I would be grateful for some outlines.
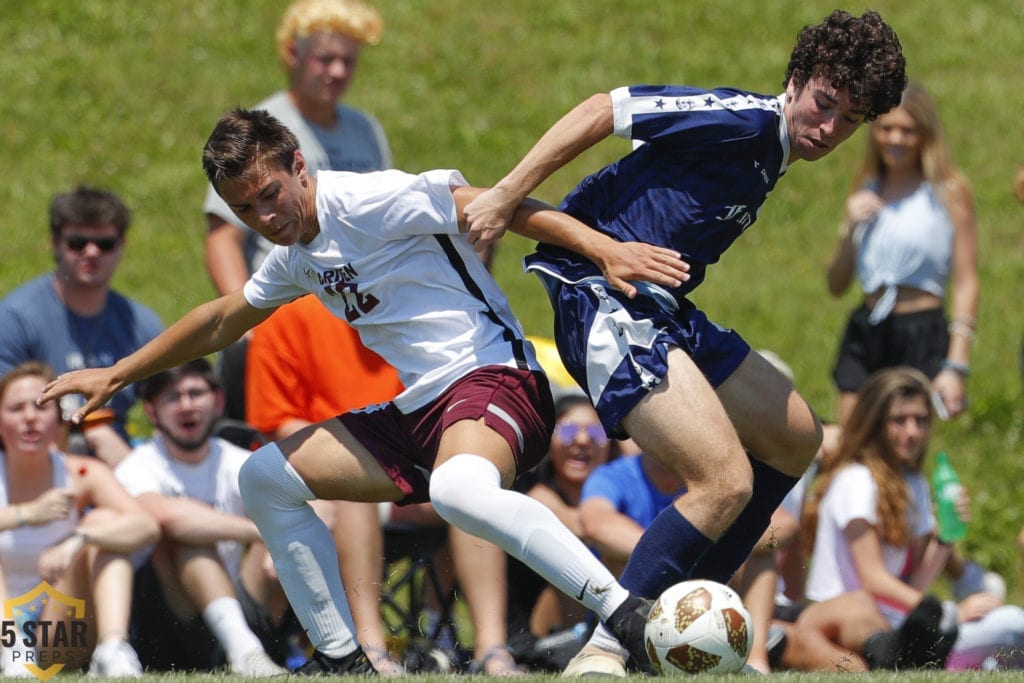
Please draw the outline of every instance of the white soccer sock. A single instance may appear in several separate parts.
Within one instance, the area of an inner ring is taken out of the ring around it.
[[[255,451],[244,463],[239,474],[239,483],[247,514],[254,521],[271,555],[282,586],[298,619],[303,626],[314,648],[331,657],[340,657],[354,652],[358,646],[354,636],[355,628],[342,583],[333,538],[329,530],[307,503],[315,497],[274,442]]]
[[[441,465],[432,473],[430,481],[430,497],[436,511],[446,521],[472,534],[496,544],[508,553],[526,564],[559,590],[576,599],[604,620],[628,597],[628,591],[617,583],[613,575],[573,533],[566,527],[549,508],[527,495],[501,488],[499,471],[495,465],[481,456],[459,453]]]
[[[262,649],[262,645],[258,638],[249,628],[240,604],[236,598],[225,596],[214,600],[207,604],[202,611],[202,617],[221,645],[230,663],[234,666],[242,664],[246,655],[257,649]]]
[[[616,654],[627,660],[629,656],[629,652],[620,642],[602,623],[599,622],[587,644],[596,647],[602,650]]]

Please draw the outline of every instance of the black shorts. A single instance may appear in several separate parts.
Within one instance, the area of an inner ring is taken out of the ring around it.
[[[152,563],[148,562],[136,571],[134,578],[132,608],[129,631],[130,641],[146,671],[211,671],[225,665],[226,661],[218,642],[201,617],[197,615],[186,621],[179,619],[167,605],[159,579]]]
[[[947,354],[949,343],[948,325],[943,310],[937,309],[901,314],[891,314],[876,325],[871,325],[868,320],[871,311],[862,305],[852,313],[843,336],[833,374],[834,383],[841,392],[856,392],[870,375],[881,369],[899,366],[910,366],[933,378],[937,375]]]
[[[199,614],[184,620],[175,615],[166,602],[162,586],[151,561],[137,570],[134,577],[132,610],[129,632],[130,640],[146,670],[165,671],[212,671],[224,667],[227,662],[220,644]],[[265,611],[236,580],[235,585],[236,594],[249,627],[259,639],[268,655],[279,665],[285,665],[287,650],[288,635],[299,633],[301,629],[290,608],[284,619],[277,626]]]

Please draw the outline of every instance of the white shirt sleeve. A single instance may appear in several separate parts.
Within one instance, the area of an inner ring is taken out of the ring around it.
[[[857,463],[845,467],[838,472],[829,487],[828,495],[829,503],[829,512],[839,529],[845,529],[855,520],[864,520],[873,526],[877,525],[878,517],[877,487],[868,468]]]
[[[155,473],[156,467],[147,456],[145,449],[152,447],[147,443],[139,446],[135,449],[120,463],[116,467],[114,471],[115,477],[129,494],[136,497],[144,493],[163,493],[159,480]]]

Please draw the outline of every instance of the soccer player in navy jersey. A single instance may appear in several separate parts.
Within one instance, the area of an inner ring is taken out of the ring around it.
[[[555,337],[565,365],[589,395],[610,435],[631,437],[647,452],[686,480],[687,492],[653,521],[634,551],[621,580],[633,592],[653,599],[672,583],[692,577],[726,581],[742,563],[769,522],[770,515],[809,464],[821,441],[821,427],[813,412],[789,382],[735,332],[716,325],[686,297],[704,280],[705,271],[755,220],[767,196],[794,160],[820,160],[861,126],[898,104],[906,82],[905,62],[897,35],[874,11],[856,17],[838,9],[819,24],[802,29],[790,59],[781,96],[767,96],[732,88],[703,89],[683,86],[630,86],[590,97],[556,122],[507,176],[466,207],[471,241],[486,243],[501,236],[515,206],[552,173],[611,133],[638,142],[633,152],[584,179],[558,207],[602,233],[619,240],[647,242],[676,250],[690,266],[689,278],[672,288],[638,282],[619,293],[593,264],[571,252],[542,243],[527,259],[527,269],[541,276],[555,308]],[[625,650],[601,627],[565,673],[624,674]]]

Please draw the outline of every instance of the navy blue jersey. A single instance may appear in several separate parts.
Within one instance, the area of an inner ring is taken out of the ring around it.
[[[672,293],[679,299],[703,282],[706,270],[756,219],[761,206],[787,167],[789,147],[782,111],[783,97],[761,95],[730,88],[706,90],[684,86],[637,85],[612,91],[615,133],[642,143],[631,153],[584,179],[558,207],[589,225],[621,241],[638,241],[676,249],[691,266],[691,279]],[[577,254],[542,244],[535,253],[527,257],[528,266],[557,274],[561,280],[573,281],[599,273],[596,266]]]

